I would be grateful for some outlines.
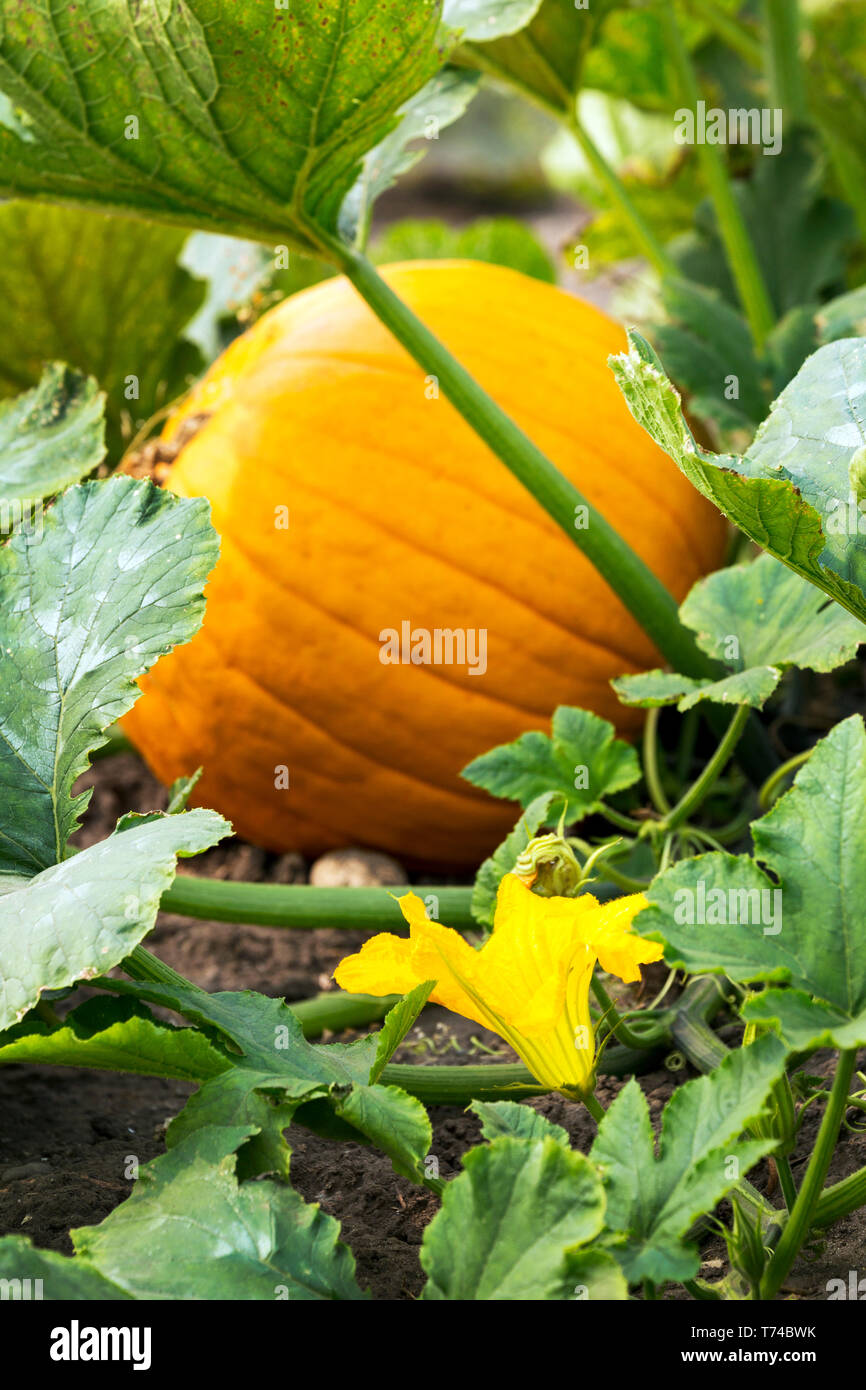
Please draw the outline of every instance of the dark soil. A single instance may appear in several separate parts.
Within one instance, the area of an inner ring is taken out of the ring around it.
[[[133,1160],[144,1163],[164,1150],[164,1125],[181,1109],[191,1088],[176,1082],[67,1069],[13,1066],[0,1070],[0,1233],[28,1234],[37,1245],[71,1253],[69,1229],[98,1222],[131,1191]],[[291,1129],[293,1182],[302,1195],[339,1219],[357,1261],[359,1281],[378,1299],[401,1300],[416,1296],[425,1281],[418,1256],[423,1230],[437,1209],[436,1197],[395,1175],[387,1158],[362,1145],[333,1143],[295,1126]],[[362,934],[333,930],[294,932],[186,920],[164,915],[147,944],[168,963],[208,989],[253,989],[294,1001],[330,987],[330,975],[338,961],[364,939]],[[124,755],[98,765],[81,783],[96,786],[81,845],[107,835],[122,812],[163,806],[165,795],[134,756]],[[782,1296],[815,1299],[827,1298],[827,1281],[864,1268],[866,1260],[866,1218],[859,1212],[823,1235],[794,1267]],[[432,1007],[407,1039],[397,1058],[404,1061],[477,1062],[514,1059],[498,1038]],[[307,875],[297,856],[276,857],[236,841],[193,861],[195,872],[240,879],[298,881]],[[459,1171],[461,1155],[481,1138],[475,1116],[445,1107],[433,1109],[434,1154],[445,1179]],[[552,1095],[528,1103],[568,1130],[575,1147],[585,1151],[592,1142],[594,1124],[584,1109]],[[845,1132],[829,1176],[836,1181],[866,1163],[866,1136]],[[656,1119],[675,1086],[693,1073],[659,1070],[640,1078]],[[725,1269],[723,1242],[713,1239],[702,1246],[703,1276],[712,1279]],[[807,1156],[820,1116],[819,1106],[810,1106],[799,1154]],[[603,1078],[598,1095],[606,1106],[622,1083]],[[832,1063],[831,1055],[819,1054],[809,1062],[810,1073],[824,1074]],[[762,1189],[771,1179],[766,1165],[751,1175]],[[793,1156],[795,1177],[805,1158]]]

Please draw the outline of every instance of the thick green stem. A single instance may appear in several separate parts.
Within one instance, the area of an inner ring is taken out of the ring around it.
[[[707,797],[729,761],[742,735],[749,717],[748,706],[741,706],[734,715],[723,738],[701,774],[673,808],[664,818],[661,824],[668,832],[681,826]]]
[[[825,1178],[832,1158],[847,1104],[850,1085],[856,1065],[856,1049],[841,1051],[831,1093],[802,1185],[761,1284],[761,1298],[772,1299],[777,1294],[811,1228],[818,1207]]]
[[[598,1124],[605,1118],[605,1110],[592,1092],[583,1097],[583,1102],[589,1112]]]
[[[785,1155],[776,1155],[774,1159],[779,1177],[780,1184],[786,1207],[790,1215],[795,1205],[797,1197],[797,1191],[789,1161]]]
[[[262,884],[213,879],[180,874],[163,896],[160,910],[199,919],[302,929],[331,928],[392,930],[405,923],[394,895],[409,889],[378,887],[345,887],[329,888],[310,885],[286,885]],[[471,913],[472,887],[412,885],[410,890],[425,900],[435,897],[439,920],[459,931],[477,927]]]
[[[771,101],[773,106],[783,111],[785,119],[794,124],[804,120],[806,108],[804,75],[800,54],[800,15],[799,0],[764,0],[764,12],[767,42],[767,68]]]
[[[329,251],[361,296],[426,373],[435,375],[446,398],[592,563],[669,662],[686,674],[707,674],[708,660],[697,647],[692,634],[680,623],[675,600],[651,570],[592,505],[494,401],[389,286],[361,253],[336,241],[330,241]]]
[[[852,1212],[866,1206],[866,1166],[843,1179],[825,1188],[821,1193],[812,1224],[814,1228],[825,1228],[842,1219]]]
[[[397,1085],[427,1105],[466,1105],[472,1100],[521,1099],[548,1093],[549,1088],[542,1086],[521,1063],[492,1063],[488,1065],[427,1065],[389,1064],[382,1073],[381,1084]],[[619,1077],[642,1074],[657,1065],[663,1049],[639,1050],[618,1046],[606,1050],[599,1059],[598,1072]]]
[[[776,322],[775,311],[750,237],[728,173],[727,163],[718,146],[701,141],[696,130],[696,151],[714,204],[719,230],[729,267],[738,291],[756,345],[760,350]],[[665,33],[668,51],[676,70],[683,104],[695,113],[696,123],[701,92],[691,56],[680,32],[674,5],[668,0],[662,0],[656,10]]]
[[[653,708],[648,711],[644,727],[642,748],[644,777],[654,806],[660,814],[666,815],[671,809],[662,781],[659,760],[658,737],[659,709]]]
[[[772,803],[779,787],[788,775],[797,770],[811,755],[813,748],[809,748],[789,759],[775,770],[760,788],[758,796],[759,805],[762,811],[768,810]]]
[[[725,1059],[729,1050],[713,1031],[709,1023],[727,1001],[723,979],[715,976],[698,976],[689,982],[673,1021],[671,1031],[673,1041],[694,1067],[705,1073],[711,1071]]]
[[[622,180],[594,142],[579,117],[575,108],[570,119],[565,122],[566,127],[577,142],[599,181],[605,189],[611,201],[617,205],[630,225],[636,241],[642,252],[662,277],[677,277],[681,273],[676,263],[656,236],[650,225],[635,204]]]
[[[633,1049],[640,1050],[650,1047],[657,1047],[670,1038],[671,1034],[670,1030],[675,1011],[669,1011],[654,1020],[639,1013],[635,1017],[651,1024],[645,1034],[639,1029],[633,1029],[621,1015],[594,970],[591,982],[592,990],[603,1012],[604,1021],[611,1032],[622,1045]]]
[[[123,970],[134,980],[143,982],[160,984],[186,992],[194,991],[200,994],[207,994],[202,989],[159,959],[144,947],[138,945],[122,963]]]
[[[362,1027],[369,1023],[383,1019],[388,1011],[400,1001],[401,996],[397,995],[379,997],[335,991],[322,993],[310,999],[290,1003],[289,1007],[301,1022],[304,1035],[307,1039],[319,1037],[326,1029],[335,1032]]]

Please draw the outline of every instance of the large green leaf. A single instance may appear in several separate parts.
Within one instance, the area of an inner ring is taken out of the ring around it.
[[[0,395],[8,395],[38,383],[45,361],[61,360],[96,379],[106,395],[110,451],[116,457],[139,425],[180,394],[204,366],[200,351],[182,336],[185,327],[201,306],[206,287],[177,263],[186,236],[183,231],[137,220],[33,202],[13,201],[0,206],[0,240],[4,252],[0,268]],[[63,484],[80,480],[85,468]]]
[[[634,920],[635,931],[666,942],[665,959],[694,973],[717,971],[742,981],[784,982],[833,1006],[836,1024],[859,1017],[866,1008],[866,819],[861,811],[866,797],[866,729],[860,716],[853,716],[839,724],[817,744],[808,762],[799,771],[792,788],[764,817],[752,825],[755,858],[715,853],[681,861],[655,879],[647,894],[651,905]]]
[[[102,1275],[92,1264],[82,1258],[74,1259],[50,1250],[35,1247],[28,1238],[16,1234],[0,1238],[0,1278],[7,1280],[11,1291],[7,1297],[15,1298],[19,1290],[21,1298],[37,1297],[34,1291],[38,1287],[41,1297],[47,1300],[68,1302],[121,1301],[129,1299],[130,1295]]]
[[[363,156],[387,134],[398,108],[432,76],[441,62],[436,46],[440,15],[437,0],[323,0],[316,5],[237,4],[234,0],[187,0],[142,4],[127,0],[82,0],[74,7],[23,7],[15,0],[2,0],[0,7],[0,86],[15,110],[0,131],[0,192],[86,204],[316,250],[319,227],[334,233],[343,199],[359,175]]]
[[[377,1048],[376,1055],[369,1078],[372,1083],[377,1082],[386,1065],[416,1021],[427,1002],[436,982],[432,980],[418,985],[388,1012],[381,1028],[377,1034]]]
[[[479,24],[467,29],[465,40],[459,51],[459,59],[510,83],[543,106],[563,114],[569,113],[577,93],[583,61],[598,33],[605,14],[625,0],[595,0],[587,9],[577,10],[571,0],[543,0],[542,4],[523,7],[536,11],[530,23],[516,32],[499,30]]]
[[[866,1009],[862,1009],[852,1017],[833,1006],[812,998],[802,990],[769,988],[746,1001],[741,1012],[745,1020],[772,1027],[777,1031],[791,1051],[805,1051],[824,1046],[842,1049],[860,1048],[866,1044]]]
[[[0,1064],[23,1063],[83,1067],[169,1078],[198,1083],[226,1069],[230,1064],[222,1053],[212,1046],[202,1032],[192,1027],[177,1028],[156,1020],[144,1006],[129,998],[113,998],[101,995],[90,999],[70,1013],[60,1025],[50,1025],[33,1015],[0,1035]]]
[[[718,680],[697,680],[658,671],[615,679],[612,683],[621,700],[628,705],[662,705],[676,702],[683,711],[703,700],[760,707],[776,689],[786,668],[795,667],[827,672],[854,658],[859,644],[866,640],[866,626],[827,599],[818,589],[767,554],[752,562],[720,570],[695,585],[680,608],[680,620],[697,634],[698,645],[732,673]]]
[[[474,760],[461,773],[465,779],[497,796],[517,801],[526,808],[538,797],[550,792],[561,795],[567,803],[566,818],[571,821],[582,819],[598,810],[604,798],[632,785],[640,779],[640,768],[634,748],[617,738],[612,724],[590,712],[575,707],[559,706],[553,716],[550,736],[538,731],[528,732],[510,744],[500,746]]]
[[[584,1244],[600,1232],[604,1217],[604,1196],[599,1178],[587,1157],[569,1150],[552,1137],[527,1140],[506,1136],[472,1150],[463,1158],[464,1171],[447,1185],[441,1209],[425,1231],[420,1258],[429,1279],[422,1296],[426,1300],[533,1301],[568,1298],[564,1285],[565,1256],[572,1247]]]
[[[566,1147],[570,1147],[567,1133],[564,1128],[549,1121],[529,1105],[507,1101],[491,1102],[474,1101],[470,1107],[480,1118],[483,1138],[491,1141],[499,1137],[506,1136],[523,1139],[537,1139],[549,1137]]]
[[[716,291],[688,280],[668,279],[661,288],[668,321],[653,328],[652,336],[667,371],[673,380],[689,393],[689,410],[698,416],[712,421],[723,431],[744,430],[750,437],[768,412],[772,399],[765,386],[764,365],[757,357],[748,324],[742,315]]]
[[[383,1034],[373,1033],[351,1044],[314,1045],[305,1040],[300,1022],[285,1002],[251,992],[208,994],[192,986],[105,980],[103,986],[174,1010],[203,1029],[232,1066],[206,1081],[167,1130],[170,1147],[207,1126],[244,1122],[259,1131],[241,1152],[240,1167],[243,1176],[272,1171],[288,1177],[290,1152],[282,1133],[294,1119],[339,1136],[370,1139],[388,1154],[398,1171],[419,1181],[432,1136],[429,1119],[420,1103],[397,1088],[375,1085],[375,1079],[400,1037],[400,1030],[423,1000],[424,985],[386,1018]]]
[[[17,886],[3,896],[0,923],[0,1029],[10,1027],[34,1006],[44,990],[63,988],[101,974],[119,964],[154,926],[162,895],[174,879],[177,857],[196,854],[216,844],[231,828],[216,812],[196,810],[149,821],[94,845],[26,881],[16,880]]]
[[[857,288],[838,296],[821,307],[816,316],[816,324],[821,342],[825,343],[834,341],[841,338],[866,336],[866,285],[862,285]]]
[[[636,1080],[629,1081],[606,1112],[590,1155],[602,1169],[607,1199],[605,1231],[622,1238],[610,1247],[631,1284],[646,1279],[656,1283],[690,1278],[698,1271],[698,1248],[687,1240],[688,1231],[698,1216],[708,1213],[775,1141],[740,1141],[739,1136],[748,1123],[762,1114],[771,1086],[783,1073],[787,1050],[772,1033],[730,1055],[714,1072],[679,1087],[664,1109],[657,1156],[648,1103]]]
[[[120,477],[70,488],[45,514],[41,534],[17,533],[0,552],[0,818],[0,873],[34,873],[62,860],[90,793],[72,795],[73,782],[86,767],[89,753],[104,742],[104,730],[131,707],[137,697],[136,678],[176,644],[189,639],[200,626],[204,610],[203,586],[216,558],[218,541],[209,521],[209,505],[204,499],[179,500],[147,483]]]
[[[113,1210],[100,1225],[73,1230],[74,1258],[34,1250],[30,1242],[17,1235],[0,1240],[0,1271],[7,1278],[34,1274],[44,1280],[43,1296],[48,1299],[108,1297],[148,1300],[357,1300],[364,1297],[356,1283],[352,1253],[338,1240],[339,1224],[315,1205],[308,1205],[290,1187],[267,1181],[239,1184],[235,1175],[235,1150],[249,1136],[246,1128],[205,1129],[147,1165],[128,1199]],[[104,1280],[115,1292],[102,1292]]]
[[[443,0],[443,19],[446,24],[459,31],[464,41],[477,40],[491,40],[520,30],[532,19],[541,4],[541,0]]]
[[[699,446],[683,418],[679,396],[648,343],[637,333],[629,334],[629,352],[611,358],[611,365],[633,416],[680,467],[685,476],[755,542],[815,584],[860,619],[866,619],[866,549],[861,538],[866,522],[856,503],[857,464],[866,439],[859,402],[860,385],[866,365],[866,339],[845,339],[822,346],[807,362],[781,394],[745,456],[715,455]]]
[[[365,157],[361,174],[343,203],[340,215],[340,232],[346,241],[365,242],[373,205],[377,198],[397,181],[400,175],[413,167],[422,158],[425,151],[418,141],[439,139],[439,132],[462,116],[477,90],[478,75],[447,65],[400,108],[398,125]]]
[[[103,412],[104,400],[94,379],[88,379],[59,362],[48,365],[35,388],[0,406],[0,500],[8,515],[0,514],[0,534],[4,534],[16,524],[37,525],[40,515],[35,504],[83,478],[100,463],[105,453]],[[15,508],[14,503],[28,502],[27,509]],[[6,341],[21,341],[16,334]]]
[[[529,24],[514,33],[472,26],[459,52],[460,59],[507,81],[555,113],[568,116],[581,85],[636,102],[640,106],[668,111],[678,94],[678,85],[661,20],[651,7],[634,7],[626,0],[594,0],[579,9],[572,0],[543,0]],[[684,14],[681,27],[687,45],[692,48],[709,33],[706,24]],[[728,8],[736,8],[736,0],[720,0]]]

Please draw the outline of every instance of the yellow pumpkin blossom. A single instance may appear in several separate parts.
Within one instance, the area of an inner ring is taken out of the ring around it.
[[[430,1000],[480,1024],[506,1040],[541,1084],[568,1094],[587,1095],[594,1085],[595,1047],[589,1004],[590,981],[595,963],[626,982],[640,979],[640,964],[660,959],[663,948],[630,932],[631,921],[648,902],[640,893],[601,904],[588,893],[575,898],[538,896],[514,873],[504,875],[498,893],[493,933],[481,949],[476,952],[458,932],[429,920],[422,899],[410,892],[398,900],[411,931],[408,940],[383,932],[339,964],[334,979],[345,990],[376,995],[405,993],[426,980],[437,981]]]

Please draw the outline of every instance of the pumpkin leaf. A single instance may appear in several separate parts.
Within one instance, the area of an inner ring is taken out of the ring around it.
[[[862,285],[855,289],[838,296],[822,306],[816,315],[816,324],[821,343],[826,343],[849,337],[866,337],[866,285]]]
[[[727,704],[747,704],[759,709],[776,689],[786,668],[795,667],[827,672],[851,660],[866,637],[866,627],[835,604],[831,604],[819,590],[767,554],[752,562],[723,569],[696,584],[679,609],[682,622],[696,633],[698,645],[711,657],[727,666],[732,673],[720,680],[695,680],[659,671],[614,679],[612,685],[625,705],[662,705],[676,702],[683,711],[704,700]]]
[[[82,373],[95,377],[106,396],[109,454],[116,460],[136,429],[182,392],[204,367],[202,355],[184,335],[186,326],[200,308],[206,287],[178,264],[186,232],[130,218],[101,216],[91,211],[16,200],[0,206],[0,236],[4,249],[0,275],[0,395],[10,395],[39,382],[45,361],[63,360]],[[90,468],[62,478],[63,485],[78,481]]]
[[[409,219],[395,223],[387,228],[372,248],[374,260],[378,263],[428,259],[466,259],[506,266],[548,283],[556,283],[556,272],[551,258],[530,229],[516,219],[499,217],[491,219],[481,219],[461,228],[452,228],[439,221]]]
[[[388,1062],[418,1018],[427,1002],[436,982],[432,980],[418,985],[388,1012],[377,1035],[378,1044],[375,1058],[369,1077],[371,1083],[377,1082]]]
[[[421,1102],[397,1086],[363,1085],[356,1084],[343,1095],[334,1094],[334,1107],[337,1117],[351,1125],[355,1140],[360,1133],[389,1157],[396,1172],[412,1181],[419,1182],[424,1178],[423,1162],[432,1142],[432,1127],[426,1111]]]
[[[669,320],[652,328],[652,337],[670,377],[689,393],[689,409],[696,415],[713,422],[722,432],[746,430],[750,437],[768,412],[772,397],[762,380],[764,364],[756,356],[751,334],[745,318],[717,292],[694,282],[680,279],[666,279],[662,286],[662,299]]]
[[[203,585],[216,559],[218,543],[204,499],[180,500],[146,483],[119,477],[71,488],[45,513],[40,535],[17,532],[0,554],[0,872],[34,873],[62,860],[91,792],[72,795],[73,782],[87,766],[89,752],[105,743],[104,730],[131,707],[139,693],[134,680],[163,654],[198,630],[204,611]]]
[[[717,681],[694,679],[658,669],[632,677],[617,678],[611,682],[624,705],[653,708],[674,704],[683,713],[703,700],[729,705],[747,705],[754,708],[761,708],[777,687],[782,674],[781,670],[771,667],[758,667],[734,674]]]
[[[398,125],[365,157],[360,177],[348,194],[341,208],[339,230],[345,241],[361,243],[365,240],[374,203],[378,197],[395,183],[399,176],[417,164],[426,150],[416,141],[438,139],[439,131],[460,118],[476,93],[480,75],[447,65],[400,108]]]
[[[285,1185],[268,1181],[238,1184],[235,1152],[250,1132],[246,1127],[205,1129],[143,1167],[132,1193],[98,1225],[71,1231],[76,1254],[71,1258],[34,1250],[29,1241],[17,1236],[0,1240],[0,1270],[15,1277],[37,1268],[44,1282],[44,1298],[90,1297],[90,1288],[101,1298],[99,1279],[115,1290],[110,1297],[149,1300],[358,1300],[364,1297],[356,1282],[353,1255],[339,1240],[339,1224]]]
[[[780,395],[745,456],[716,455],[698,446],[682,415],[680,398],[648,343],[638,333],[629,334],[629,351],[610,360],[631,412],[695,486],[756,543],[816,585],[860,620],[866,619],[866,548],[859,542],[860,511],[851,500],[850,469],[864,443],[857,396],[866,361],[866,339],[847,339],[820,347]]]
[[[542,0],[444,0],[442,17],[445,24],[459,32],[463,41],[478,40],[491,40],[520,30],[531,20],[539,8]]]
[[[634,8],[625,0],[597,0],[577,10],[573,0],[543,0],[529,24],[514,33],[487,32],[487,41],[479,25],[466,34],[458,57],[509,83],[547,109],[570,116],[580,86],[627,99],[642,107],[667,112],[678,103],[678,83],[660,20],[650,7]],[[710,33],[705,23],[684,14],[681,25],[685,42],[692,49]],[[735,9],[734,0],[719,0],[723,4]]]
[[[32,1289],[37,1281],[41,1281],[41,1298],[51,1301],[125,1301],[131,1296],[99,1273],[86,1259],[74,1258],[34,1246],[29,1238],[10,1235],[0,1239],[0,1277],[8,1281],[10,1289],[15,1289],[15,1280],[19,1280],[23,1291]],[[21,1297],[26,1298],[28,1293],[22,1292]],[[10,1292],[9,1297],[15,1298],[16,1294]]]
[[[566,1252],[561,1286],[563,1299],[578,1301],[625,1301],[628,1297],[628,1285],[616,1259],[605,1250],[592,1247],[583,1248],[577,1247]]]
[[[636,752],[630,745],[616,738],[614,725],[592,713],[575,707],[561,706],[553,713],[551,736],[532,730],[511,743],[499,746],[471,762],[461,774],[466,780],[496,796],[519,801],[525,808],[546,792],[553,792],[567,800],[566,820],[574,821],[582,819],[600,809],[603,798],[633,785],[641,776]]]
[[[604,1222],[604,1197],[600,1181],[590,1161],[549,1136],[532,1140],[503,1136],[469,1151],[463,1159],[463,1172],[447,1184],[440,1210],[424,1232],[420,1260],[429,1278],[421,1297],[426,1300],[528,1301],[565,1299],[564,1264],[567,1252],[597,1236]]]
[[[238,336],[279,301],[337,273],[327,261],[293,251],[284,246],[270,249],[257,242],[205,232],[197,232],[186,238],[179,264],[206,284],[205,298],[197,314],[185,327],[184,336],[198,346],[207,363],[211,362]]]
[[[29,1017],[0,1035],[0,1063],[22,1063],[84,1067],[199,1082],[226,1069],[228,1063],[199,1030],[190,1027],[178,1028],[156,1020],[144,1006],[132,999],[99,996],[90,999],[70,1013],[59,1026],[51,1026],[35,1016]]]
[[[634,920],[637,933],[666,942],[665,959],[694,973],[725,972],[734,980],[786,983],[835,1007],[837,1021],[857,1019],[866,1009],[866,933],[863,929],[866,826],[861,810],[866,791],[866,729],[859,715],[842,721],[817,744],[789,790],[764,817],[752,824],[755,858],[714,853],[682,861],[656,878],[646,893],[651,905]]]
[[[191,776],[183,776],[175,780],[169,789],[166,814],[172,815],[186,810],[191,795],[201,776],[203,768],[199,767]]]
[[[607,1201],[605,1231],[623,1237],[609,1246],[631,1284],[647,1279],[656,1284],[693,1277],[699,1266],[698,1247],[686,1238],[695,1219],[713,1208],[757,1160],[773,1148],[776,1140],[739,1141],[740,1132],[763,1112],[772,1085],[783,1073],[787,1053],[780,1040],[770,1033],[727,1057],[713,1072],[680,1086],[664,1108],[657,1154],[648,1103],[636,1079],[629,1080],[606,1112],[589,1156],[602,1170]]]
[[[15,114],[0,127],[0,192],[79,203],[317,251],[320,229],[335,233],[341,204],[359,175],[363,156],[387,135],[399,107],[438,70],[439,5],[436,0],[322,0],[313,15],[302,7],[239,5],[230,0],[192,0],[161,6],[81,0],[74,11],[45,7],[26,12],[4,3],[0,31],[0,85]]]
[[[853,1017],[846,1016],[844,1012],[833,1006],[812,998],[801,989],[766,989],[747,1000],[741,1011],[744,1020],[770,1026],[777,1031],[790,1051],[805,1051],[825,1046],[841,1049],[859,1048],[866,1045],[866,1009],[862,1009]]]
[[[136,981],[100,980],[101,987],[174,1010],[203,1029],[212,1043],[232,1065],[206,1082],[169,1126],[166,1140],[171,1147],[202,1128],[242,1120],[258,1132],[240,1151],[241,1176],[250,1177],[270,1170],[288,1178],[290,1152],[282,1133],[294,1119],[318,1130],[322,1101],[326,1115],[347,1122],[336,1133],[359,1141],[362,1134],[383,1148],[399,1172],[418,1180],[433,1135],[424,1108],[397,1088],[377,1086],[372,1078],[381,1074],[381,1051],[388,1049],[426,986],[418,988],[407,1011],[399,1005],[383,1046],[377,1032],[349,1044],[313,1045],[304,1038],[301,1023],[285,1002],[251,992],[208,994],[195,988]]]
[[[529,1105],[506,1101],[491,1102],[475,1101],[469,1107],[481,1120],[482,1135],[489,1142],[503,1136],[533,1140],[549,1137],[569,1149],[570,1143],[568,1135],[564,1128],[551,1122]]]
[[[9,1027],[35,1006],[44,990],[61,989],[83,979],[91,979],[119,964],[154,926],[162,895],[173,881],[178,856],[186,857],[211,847],[231,831],[228,823],[212,811],[196,810],[127,829],[22,882],[19,878],[11,891],[4,894],[0,938],[0,1029]]]
[[[96,381],[71,370],[61,362],[47,366],[37,386],[14,399],[0,404],[0,496],[5,514],[0,513],[0,533],[8,532],[14,522],[33,525],[41,515],[32,516],[37,504],[91,472],[104,457],[104,396],[99,392]],[[13,504],[28,503],[27,514]]]
[[[543,0],[542,4],[523,7],[532,12],[531,22],[511,31],[477,24],[466,30],[458,55],[459,59],[511,84],[543,106],[559,113],[569,113],[579,86],[582,65],[606,14],[623,0],[594,0],[590,7],[577,12],[572,0]],[[445,17],[449,19],[449,6],[446,2]]]

